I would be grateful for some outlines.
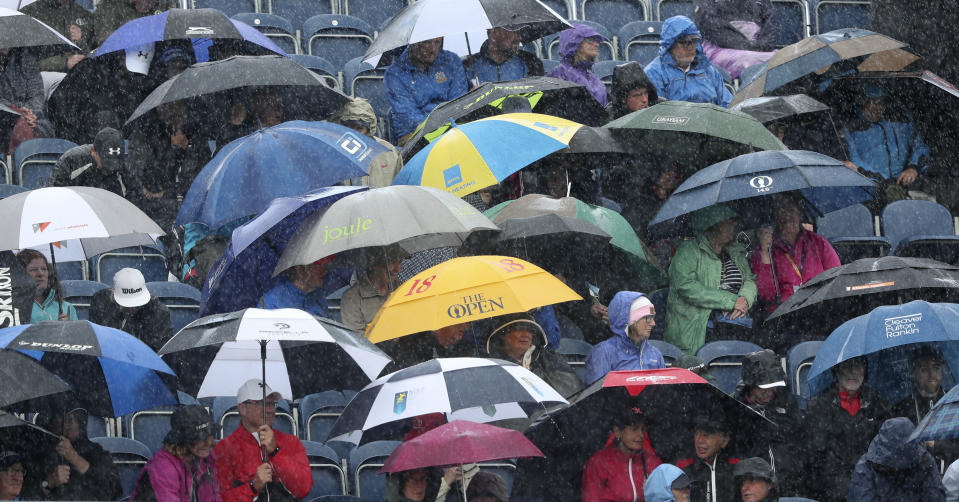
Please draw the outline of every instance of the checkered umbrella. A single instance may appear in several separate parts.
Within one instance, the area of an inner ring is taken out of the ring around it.
[[[910,436],[907,441],[932,441],[959,438],[959,386],[955,386],[942,397],[922,420]]]

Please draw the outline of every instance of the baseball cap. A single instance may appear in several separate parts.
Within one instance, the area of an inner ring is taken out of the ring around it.
[[[769,349],[749,353],[744,357],[742,369],[742,380],[745,385],[750,386],[755,386],[761,389],[767,389],[777,387],[785,387],[784,374],[778,359],[773,351]]]
[[[114,275],[113,284],[113,295],[116,303],[123,307],[139,307],[145,305],[152,298],[146,286],[144,277],[139,270],[131,268],[123,268]]]
[[[242,403],[248,401],[258,401],[263,400],[264,395],[267,397],[274,397],[278,400],[282,399],[282,395],[278,392],[274,391],[268,385],[262,384],[265,389],[265,394],[263,388],[261,388],[262,381],[259,379],[250,379],[243,384],[239,389],[237,393],[237,403]]]
[[[728,433],[730,429],[728,424],[723,416],[716,412],[711,413],[713,414],[698,416],[694,421],[695,430],[700,430],[707,433],[714,433],[718,432],[723,433]]]
[[[171,429],[162,441],[167,444],[185,444],[215,435],[221,427],[212,421],[209,412],[201,405],[186,405],[178,408],[172,415],[170,421]]]
[[[21,456],[15,452],[11,451],[4,451],[0,453],[0,470],[6,469],[19,462],[21,462]]]
[[[100,158],[101,164],[104,169],[111,172],[115,171],[122,165],[124,140],[121,133],[113,128],[107,127],[100,130],[97,134],[94,140],[93,147]]]

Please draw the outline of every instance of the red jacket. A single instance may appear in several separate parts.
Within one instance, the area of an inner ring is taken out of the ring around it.
[[[229,436],[218,442],[214,448],[214,454],[216,458],[216,470],[223,502],[250,502],[257,495],[251,489],[249,485],[261,463],[258,443],[252,434],[244,429],[241,425]],[[311,490],[313,481],[305,449],[297,437],[274,430],[274,437],[279,450],[270,460],[273,467],[273,481],[280,481],[297,498],[304,498]]]
[[[662,463],[653,450],[647,449],[632,455],[627,455],[620,451],[615,444],[611,444],[594,454],[587,463],[583,473],[582,502],[623,502],[644,501],[643,491],[645,482],[649,474]],[[632,460],[631,470],[633,475],[630,477],[630,460]]]

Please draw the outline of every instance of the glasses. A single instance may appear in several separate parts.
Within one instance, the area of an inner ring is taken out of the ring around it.
[[[22,476],[25,476],[27,471],[23,468],[9,468],[2,471],[12,475],[16,475],[18,474]]]
[[[265,407],[271,409],[275,409],[279,403],[276,401],[266,401],[266,402],[259,400],[249,400],[244,402],[245,404],[252,405],[260,407]]]
[[[700,40],[695,38],[692,38],[688,39],[680,39],[675,42],[677,44],[685,46],[691,46],[696,44],[696,43]]]

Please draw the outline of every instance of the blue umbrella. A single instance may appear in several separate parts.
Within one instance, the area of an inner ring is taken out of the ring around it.
[[[368,175],[371,162],[374,158],[388,150],[372,139],[338,124],[322,122],[289,121],[256,132],[227,144],[198,174],[185,197],[176,220],[177,224],[202,223],[211,228],[218,228],[225,223],[262,211],[274,198],[300,195],[312,189],[330,186],[346,179]]]
[[[273,272],[279,259],[289,240],[303,221],[314,213],[324,209],[337,200],[350,194],[365,190],[367,187],[329,187],[315,190],[303,195],[275,199],[259,216],[234,230],[230,243],[224,253],[214,264],[204,284],[200,315],[231,312],[250,307],[256,307],[259,298],[282,280],[282,276],[273,277]],[[342,281],[324,280],[324,290]],[[338,271],[333,269],[327,276],[333,280]]]
[[[795,150],[753,152],[711,165],[693,174],[675,190],[650,223],[650,227],[667,223],[684,223],[685,216],[699,209],[718,204],[723,204],[735,210],[745,219],[765,216],[768,212],[768,201],[765,197],[772,194],[799,190],[813,210],[823,214],[873,198],[876,186],[873,181],[853,171],[837,160],[815,152]],[[761,219],[746,222],[750,224],[761,223]]]
[[[947,303],[933,303],[917,300],[905,304],[878,307],[868,314],[846,321],[830,334],[818,351],[808,375],[808,381],[813,395],[828,387],[834,380],[830,369],[842,362],[855,357],[865,356],[868,363],[866,384],[880,393],[890,401],[895,402],[909,395],[912,387],[908,366],[909,354],[923,344],[935,344],[941,352],[951,375],[947,374],[943,379],[951,379],[959,373],[959,305]],[[944,387],[950,386],[944,381]]]
[[[74,390],[80,405],[92,415],[104,417],[117,417],[141,410],[178,403],[175,387],[176,377],[167,364],[143,342],[128,333],[86,321],[48,321],[29,325],[20,325],[0,330],[0,348],[16,349],[38,360],[42,366],[68,383]]]
[[[959,386],[955,386],[940,399],[920,422],[908,439],[910,441],[933,441],[959,438]]]

